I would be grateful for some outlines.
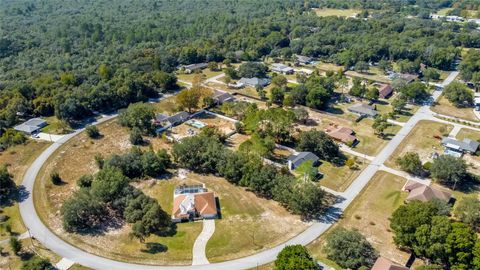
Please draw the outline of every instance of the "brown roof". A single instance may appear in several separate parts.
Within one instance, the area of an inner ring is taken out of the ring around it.
[[[410,201],[417,200],[424,202],[429,201],[433,199],[437,199],[445,201],[449,201],[451,197],[451,194],[447,192],[425,185],[418,183],[410,183],[414,181],[409,181],[405,186],[405,190],[409,192],[409,194],[406,199],[406,201]]]
[[[392,92],[393,91],[391,85],[387,84],[383,84],[380,88],[379,91],[379,95],[381,98],[385,98],[389,96]]]
[[[327,134],[331,137],[344,143],[351,143],[353,142],[357,139],[355,135],[354,137],[354,132],[352,129],[345,127],[338,127],[333,125],[329,125],[325,130]]]
[[[213,192],[205,192],[203,193],[199,193],[195,194],[195,207],[197,211],[201,216],[208,215],[212,215],[217,213],[217,209],[216,204],[215,197]]]
[[[372,270],[409,270],[409,268],[402,266],[387,259],[383,257],[379,257],[376,261],[374,265],[371,269]]]
[[[188,218],[190,213],[194,212],[200,216],[209,215],[213,215],[217,213],[215,197],[213,192],[200,192],[202,193],[197,193],[181,194],[174,197],[174,200],[172,212],[172,218]]]

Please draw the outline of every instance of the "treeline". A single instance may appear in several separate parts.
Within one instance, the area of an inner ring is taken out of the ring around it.
[[[133,224],[131,235],[142,241],[151,234],[165,235],[175,233],[175,228],[171,222],[170,217],[160,206],[156,200],[147,196],[139,190],[128,184],[134,179],[148,176],[153,177],[165,172],[166,168],[171,164],[169,155],[163,150],[156,153],[151,149],[144,152],[137,148],[132,148],[131,152],[121,155],[114,155],[105,160],[97,155],[96,161],[101,170],[94,175],[84,175],[78,179],[77,184],[80,188],[62,206],[61,211],[63,218],[63,227],[67,232],[90,233],[104,229],[110,226],[114,226],[122,220]]]
[[[96,111],[109,111],[154,96],[158,93],[175,87],[175,77],[170,74],[178,65],[205,61],[210,62],[249,60],[259,60],[266,56],[290,59],[294,53],[313,56],[349,67],[360,61],[369,62],[405,60],[413,62],[421,62],[440,69],[449,69],[459,53],[457,46],[480,47],[480,34],[467,26],[396,16],[395,9],[369,19],[321,18],[315,15],[311,8],[320,6],[318,1],[301,2],[292,0],[284,1],[196,1],[188,0],[168,2],[151,1],[131,2],[124,0],[115,2],[107,1],[40,1],[25,0],[2,2],[0,19],[3,27],[0,39],[0,65],[2,69],[0,80],[0,119],[2,127],[13,125],[18,119],[17,114],[46,116],[54,114],[66,121],[72,123]],[[365,1],[370,5],[382,5],[382,9],[402,1]],[[419,6],[432,1],[416,1]]]
[[[186,168],[199,173],[210,173],[220,175],[233,184],[246,187],[258,195],[267,198],[276,200],[286,207],[292,213],[301,215],[304,219],[318,218],[325,210],[328,206],[327,201],[327,195],[320,187],[309,181],[299,181],[285,171],[279,170],[272,165],[265,165],[259,156],[240,152],[234,152],[226,148],[222,143],[219,137],[211,133],[207,134],[202,131],[199,135],[183,139],[181,142],[177,143],[173,146],[172,153],[175,161],[181,167]]]

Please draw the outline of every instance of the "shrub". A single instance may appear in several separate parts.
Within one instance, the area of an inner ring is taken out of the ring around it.
[[[55,185],[58,185],[62,183],[62,180],[58,172],[55,171],[51,173],[50,178],[51,182]]]
[[[144,141],[141,132],[141,130],[137,128],[132,128],[131,132],[130,133],[130,142],[134,145],[139,145],[143,144]]]
[[[22,264],[22,270],[48,270],[52,269],[52,266],[49,260],[38,256],[33,256],[33,257],[26,261]]]
[[[100,135],[100,133],[97,127],[98,126],[92,125],[88,126],[87,126],[85,130],[87,134],[90,138],[98,138]]]
[[[10,246],[14,254],[18,255],[18,254],[22,248],[22,244],[17,238],[13,237],[11,237],[10,240]]]
[[[93,176],[91,175],[82,175],[77,181],[77,186],[81,187],[82,188],[87,188],[91,186],[93,180]]]

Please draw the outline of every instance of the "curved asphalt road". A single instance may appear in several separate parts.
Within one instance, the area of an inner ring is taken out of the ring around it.
[[[283,244],[247,257],[219,263],[189,266],[163,266],[143,265],[116,261],[88,253],[65,242],[48,229],[40,219],[36,212],[32,196],[34,183],[41,168],[50,155],[64,143],[82,131],[80,130],[66,136],[46,149],[34,162],[27,171],[22,183],[30,194],[27,199],[20,203],[20,212],[25,224],[32,235],[46,247],[63,257],[87,267],[102,270],[107,269],[130,270],[138,269],[155,270],[175,270],[192,269],[196,270],[211,269],[226,269],[231,270],[251,268],[274,261],[277,255],[285,245],[301,244],[306,245],[317,238],[328,229],[368,183],[381,166],[420,120],[430,118],[431,114],[428,106],[423,106],[418,110],[353,182],[346,191],[340,194],[341,200],[332,206],[322,220],[314,222],[311,226],[304,231]],[[101,118],[95,125],[115,117],[116,115]],[[440,91],[434,91],[434,99],[438,98]],[[450,76],[445,81],[449,83],[455,76]]]

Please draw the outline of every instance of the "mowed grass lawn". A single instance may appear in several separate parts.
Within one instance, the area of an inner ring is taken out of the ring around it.
[[[356,165],[357,163],[357,169],[351,169],[347,166],[337,166],[330,163],[326,161],[322,161],[321,165],[319,167],[319,171],[323,174],[323,178],[319,180],[320,185],[327,187],[336,191],[342,192],[346,190],[354,180],[367,165],[368,160],[357,158]],[[348,158],[351,158],[350,154],[345,156]]]
[[[431,159],[432,152],[443,153],[443,148],[441,144],[441,139],[443,136],[447,136],[454,126],[446,124],[431,121],[421,120],[417,124],[397,148],[385,164],[390,167],[394,168],[398,168],[395,162],[397,158],[402,156],[408,152],[417,152],[421,159],[423,163]]]
[[[354,228],[359,230],[375,248],[381,255],[398,262],[406,262],[410,254],[401,251],[396,248],[393,242],[393,235],[389,229],[390,225],[389,218],[394,211],[402,204],[407,195],[407,193],[400,191],[406,181],[405,179],[385,172],[377,172],[357,198],[351,204],[344,213],[342,218],[331,228],[342,227],[352,229]],[[324,250],[326,236],[332,229],[307,246],[315,258],[328,264],[332,264],[326,257]],[[337,269],[342,269],[333,264]]]
[[[419,106],[415,105],[410,105],[404,109],[400,114],[396,115],[394,119],[393,120],[400,122],[407,122],[419,108]],[[382,115],[386,115],[394,110],[390,103],[377,103],[376,105],[375,103],[376,110]],[[393,101],[395,97],[390,97],[389,101]]]
[[[348,76],[361,78],[375,81],[385,83],[391,83],[391,80],[385,75],[383,73],[379,68],[375,67],[370,67],[369,71],[365,73],[362,73],[350,70],[344,73]]]
[[[333,16],[346,17],[355,16],[361,12],[361,10],[355,9],[342,9],[324,8],[318,8],[314,9],[315,13],[317,13],[315,14],[321,17]]]
[[[475,115],[473,111],[473,108],[468,107],[466,108],[458,108],[456,107],[452,104],[443,96],[441,96],[436,105],[431,108],[434,112],[441,114],[459,118],[462,119],[471,121],[478,122],[480,121]]]
[[[38,141],[32,140],[28,140],[25,144],[13,146],[9,148],[5,151],[0,153],[0,165],[6,165],[10,174],[12,174],[14,180],[17,185],[20,185],[23,179],[24,174],[28,168],[33,162],[50,144],[49,142]],[[13,205],[2,205],[1,207],[4,215],[9,216],[8,220],[0,224],[5,225],[10,225],[13,233],[20,234],[26,231],[19,212],[18,204],[14,203]],[[9,238],[10,236],[6,231],[4,226],[0,226],[0,241]]]

